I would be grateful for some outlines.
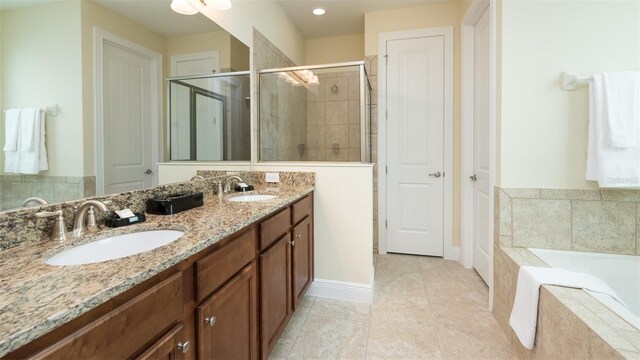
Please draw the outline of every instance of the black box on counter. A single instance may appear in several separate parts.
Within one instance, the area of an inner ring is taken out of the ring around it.
[[[105,226],[114,228],[140,223],[146,221],[146,218],[144,212],[135,212],[133,217],[124,218],[120,218],[114,211],[105,217]]]
[[[147,200],[146,209],[147,213],[158,215],[167,215],[176,214],[180,212],[199,207],[203,205],[203,193],[195,193],[193,194],[180,194],[168,196],[167,197],[151,199]]]

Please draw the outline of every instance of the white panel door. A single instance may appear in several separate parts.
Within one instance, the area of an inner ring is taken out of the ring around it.
[[[105,42],[103,49],[103,109],[104,149],[104,181],[105,193],[112,193],[144,188],[152,186],[152,152],[151,74],[152,68],[151,61],[137,54]]]
[[[492,245],[492,235],[490,231],[490,208],[492,204],[490,196],[490,173],[491,169],[490,146],[490,51],[489,11],[487,8],[474,27],[474,125],[473,141],[474,151],[473,164],[474,174],[470,179],[474,181],[473,190],[473,266],[486,283],[490,284],[491,270],[490,248]]]
[[[388,168],[387,183],[387,251],[391,252],[438,256],[443,256],[444,238],[443,226],[444,184],[444,36],[439,36],[387,41],[388,64],[387,69],[387,164]]]

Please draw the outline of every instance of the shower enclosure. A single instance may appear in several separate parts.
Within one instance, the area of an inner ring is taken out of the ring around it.
[[[315,161],[338,162],[371,162],[371,87],[363,61],[346,63],[274,69],[260,71],[258,75],[259,87],[259,161]]]
[[[169,100],[170,160],[175,161],[220,161],[224,160],[249,161],[251,153],[250,132],[250,118],[249,99],[250,89],[249,72],[236,72],[194,77],[174,77],[167,79],[169,83]]]

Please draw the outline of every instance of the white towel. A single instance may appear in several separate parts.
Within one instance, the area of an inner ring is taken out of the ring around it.
[[[4,171],[8,173],[18,173],[20,161],[18,149],[19,135],[20,115],[21,109],[11,109],[6,111],[5,116],[5,144],[3,150],[4,151],[5,163]]]
[[[19,151],[20,155],[20,173],[27,174],[35,174],[48,169],[48,163],[45,144],[45,112],[41,109],[23,109],[21,116],[21,121],[23,126],[20,127],[21,132],[20,137]]]
[[[528,349],[533,349],[536,331],[538,312],[539,290],[541,285],[545,284],[576,288],[586,289],[591,291],[608,295],[623,304],[625,304],[608,285],[599,279],[591,275],[561,269],[541,267],[526,266],[522,266],[519,271],[515,298],[513,307],[509,322],[522,344]]]
[[[640,139],[640,71],[627,71],[625,72],[612,72],[602,73],[602,77],[604,88],[604,98],[596,101],[603,101],[604,114],[608,129],[608,144],[614,148],[638,148]]]
[[[619,187],[640,187],[640,148],[611,148],[608,136],[608,127],[605,117],[606,108],[603,102],[596,100],[604,98],[604,82],[602,74],[593,74],[594,79],[589,88],[589,130],[586,180],[598,181],[599,186],[612,188]]]
[[[20,109],[10,109],[5,112],[5,144],[3,150],[6,151],[17,151],[18,135],[18,130],[20,114]]]
[[[23,108],[20,114],[19,139],[19,150],[23,152],[29,152],[34,151],[36,142],[39,141],[39,127],[38,118],[40,117],[40,113],[39,109],[33,108]]]

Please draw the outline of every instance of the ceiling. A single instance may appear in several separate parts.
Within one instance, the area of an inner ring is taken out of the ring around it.
[[[169,7],[171,0],[90,0],[99,5],[125,17],[136,23],[161,35],[167,37],[187,35],[206,32],[219,31],[223,29],[203,15],[199,13],[195,15],[183,15],[173,12]],[[25,7],[40,5],[47,3],[59,1],[69,1],[67,0],[0,0],[0,10],[8,10]]]
[[[99,5],[123,16],[153,31],[166,37],[180,36],[208,32],[218,31],[223,30],[217,24],[200,13],[193,15],[182,15],[175,12],[170,9],[171,0],[90,0]]]
[[[306,39],[361,33],[364,33],[364,13],[371,12],[420,6],[449,1],[447,0],[389,0],[385,1],[371,0],[277,0],[282,7],[296,25]],[[314,7],[322,7],[328,11],[324,16],[315,16],[311,12]]]
[[[262,1],[277,1],[299,29],[305,38],[316,38],[360,33],[364,33],[364,14],[370,12],[413,7],[454,0],[296,0],[258,0]],[[216,24],[201,14],[189,16],[175,13],[169,7],[171,0],[90,0],[96,3],[148,28],[157,33],[167,37],[222,30]],[[42,4],[49,2],[69,0],[0,0],[0,10],[5,10]],[[316,7],[324,7],[328,12],[323,16],[314,16],[310,11]],[[257,1],[255,0],[231,0],[235,1]]]

